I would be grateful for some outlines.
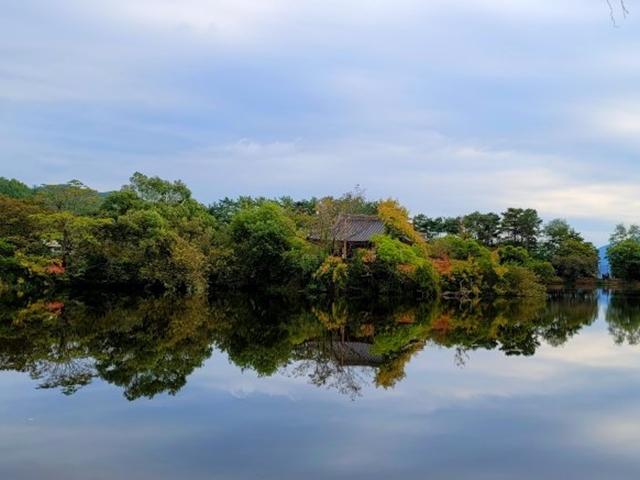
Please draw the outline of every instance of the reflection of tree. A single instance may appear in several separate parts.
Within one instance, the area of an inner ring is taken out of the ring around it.
[[[214,346],[224,352],[235,365],[268,376],[280,371],[309,378],[310,383],[354,397],[360,395],[364,384],[391,389],[405,377],[405,367],[415,355],[430,344],[451,348],[459,366],[468,361],[468,351],[497,349],[508,355],[533,355],[543,340],[559,346],[596,317],[597,301],[595,294],[582,292],[557,297],[548,302],[531,299],[480,304],[362,305],[345,301],[313,306],[273,297],[232,297],[212,303],[203,298],[102,299],[93,303],[67,299],[56,302],[39,301],[26,306],[0,309],[0,369],[26,372],[39,381],[40,388],[57,388],[69,395],[98,377],[122,388],[126,398],[152,397],[161,392],[176,393],[185,385],[189,374],[209,357]],[[640,307],[626,297],[613,297],[607,316],[611,330],[618,341],[640,342]]]
[[[606,313],[606,320],[609,326],[609,331],[617,344],[627,343],[633,345],[640,343],[640,300],[637,296],[627,295],[622,293],[612,292]]]
[[[290,361],[297,333],[291,328],[296,324],[293,320],[299,306],[286,303],[279,299],[239,297],[215,304],[213,308],[215,323],[214,343],[218,348],[226,353],[232,362],[243,369],[248,368],[254,370],[260,375],[272,375]],[[298,322],[301,326],[305,323],[298,318]]]
[[[565,343],[570,337],[574,335],[583,327],[592,323],[596,320],[598,313],[598,305],[597,292],[593,290],[588,290],[584,291],[578,291],[569,293],[565,292],[560,295],[556,295],[554,299],[548,302],[541,318],[541,328],[540,332],[543,338],[552,346],[559,346]]]
[[[178,300],[163,298],[144,302],[131,311],[124,328],[107,330],[93,345],[92,351],[96,351],[96,370],[102,378],[109,382],[123,387],[126,398],[151,397],[162,392],[176,393],[185,385],[187,376],[207,358],[211,355],[211,329],[206,301],[201,298],[193,298]],[[113,311],[104,317],[104,324],[118,324],[119,311]]]
[[[43,389],[58,388],[65,394],[73,394],[79,389],[89,384],[96,375],[93,363],[90,359],[78,358],[70,358],[64,362],[40,361],[35,362],[30,370],[32,378],[42,380],[39,387]]]
[[[95,371],[86,360],[88,353],[78,334],[71,329],[63,313],[64,304],[57,302],[41,302],[30,303],[26,308],[13,310],[9,309],[3,310],[4,315],[0,318],[0,367],[4,370],[14,370],[28,372],[32,378],[41,380],[40,388],[61,388],[64,393],[69,394],[73,393],[82,386],[88,384],[95,375]]]
[[[307,376],[314,385],[332,388],[353,398],[359,395],[363,385],[370,382],[372,377],[376,386],[391,387],[404,376],[404,366],[416,352],[424,348],[425,324],[433,307],[424,305],[420,307],[401,307],[391,310],[362,309],[357,306],[344,303],[334,304],[328,306],[312,308],[316,324],[320,323],[324,328],[317,330],[295,349],[294,358],[298,361],[292,373]]]
[[[539,344],[536,330],[538,314],[544,306],[544,302],[535,298],[529,298],[518,302],[506,301],[473,306],[465,308],[460,308],[456,305],[446,305],[431,324],[429,337],[436,344],[447,347],[457,349],[458,362],[463,359],[467,351],[481,349],[493,349],[498,348],[508,355],[532,355]]]
[[[96,376],[122,387],[127,398],[134,399],[143,396],[151,397],[160,392],[176,393],[186,382],[186,377],[211,354],[210,340],[211,330],[206,303],[201,299],[163,299],[142,300],[131,303],[124,302],[93,308],[78,302],[38,302],[14,312],[11,318],[0,321],[0,368],[27,372],[35,379],[40,380],[39,388],[59,388],[65,393],[69,394],[86,385]]]
[[[507,355],[533,355],[543,339],[555,346],[563,344],[574,334],[584,326],[593,322],[597,315],[597,299],[594,293],[582,293],[554,297],[545,303],[543,299],[530,298],[519,301],[505,301],[476,305],[471,308],[460,309],[455,305],[444,308],[431,324],[430,339],[437,344],[457,349],[457,363],[462,364],[466,363],[466,352],[478,349],[499,349]]]
[[[307,376],[313,385],[334,389],[353,398],[359,396],[362,388],[362,384],[369,381],[368,371],[365,365],[354,365],[345,361],[345,353],[350,346],[340,339],[325,338],[323,340],[307,342],[298,348],[295,355],[298,361],[292,371],[293,376]]]

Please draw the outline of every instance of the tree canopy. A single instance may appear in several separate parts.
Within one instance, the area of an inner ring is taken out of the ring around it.
[[[502,214],[476,211],[463,216],[430,218],[419,214],[411,218],[407,209],[393,199],[370,201],[359,188],[342,196],[305,199],[248,197],[225,198],[206,207],[196,200],[184,182],[166,180],[136,172],[120,190],[101,194],[77,180],[30,189],[16,180],[0,182],[6,194],[0,194],[0,234],[4,290],[59,284],[121,287],[180,292],[233,289],[292,288],[314,295],[403,296],[430,298],[442,295],[465,299],[487,296],[521,296],[540,293],[546,283],[596,276],[597,251],[563,220],[553,220],[544,226],[535,209],[507,208]],[[383,224],[384,233],[349,248],[337,247],[332,235],[338,220],[355,216]],[[636,242],[640,235],[637,227],[618,227],[611,243]],[[615,248],[609,253],[615,270],[626,278],[636,274],[621,272],[618,259]]]

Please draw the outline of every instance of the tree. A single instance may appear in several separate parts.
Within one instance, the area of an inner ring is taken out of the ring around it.
[[[542,230],[544,237],[543,250],[551,257],[564,241],[570,239],[582,241],[582,236],[570,226],[566,220],[562,219],[554,219],[547,223]]]
[[[418,247],[426,253],[427,246],[424,237],[416,231],[410,221],[407,209],[403,207],[395,200],[388,199],[379,203],[377,210],[378,217],[382,220],[388,233],[395,238],[408,242]]]
[[[610,242],[607,252],[607,257],[610,263],[611,271],[613,276],[621,279],[630,281],[635,280],[640,280],[640,228],[636,225],[631,225],[627,227],[623,224],[618,224],[610,237]]]
[[[540,228],[542,221],[539,217],[537,211],[533,209],[511,208],[502,213],[502,217],[500,229],[505,241],[513,245],[522,246],[531,251],[534,250],[537,244],[537,238],[540,232]]]
[[[432,218],[428,217],[423,214],[418,214],[413,219],[413,225],[416,230],[426,235],[428,239],[436,238],[445,235],[456,235],[460,233],[461,229],[461,222],[463,220],[459,217],[440,217]]]
[[[614,245],[621,242],[625,240],[632,240],[640,242],[640,228],[638,225],[632,224],[627,228],[624,224],[617,224],[609,240],[610,245]]]
[[[123,188],[129,189],[136,193],[142,200],[152,203],[165,203],[174,204],[182,202],[191,198],[191,192],[185,184],[179,180],[172,182],[164,180],[156,176],[149,177],[139,172],[135,172],[130,179],[130,184]]]
[[[500,216],[494,213],[486,213],[484,214],[477,211],[467,215],[462,218],[462,227],[465,233],[469,235],[474,239],[486,246],[493,246],[498,242],[500,230]]]
[[[568,238],[561,243],[550,260],[555,269],[558,276],[567,280],[574,281],[580,278],[596,276],[598,268],[599,255],[597,250],[593,244],[574,238]]]
[[[0,196],[0,238],[4,238],[11,241],[18,246],[24,246],[28,243],[37,240],[37,226],[33,219],[33,215],[41,211],[41,208],[29,202],[5,196]]]
[[[208,208],[209,213],[221,223],[227,224],[231,222],[232,218],[241,210],[261,203],[261,201],[248,196],[241,196],[236,199],[233,199],[226,197],[218,201],[211,204]]]
[[[22,199],[27,198],[33,196],[34,192],[33,189],[29,187],[25,184],[15,179],[8,179],[4,177],[0,177],[0,195],[5,195],[5,196],[17,199]]]
[[[57,212],[62,212],[64,211],[79,215],[91,215],[97,213],[100,207],[102,200],[98,192],[88,187],[78,180],[71,180],[65,184],[51,185],[43,185],[36,188],[36,200],[43,204],[47,208]]]
[[[540,252],[543,258],[551,262],[558,276],[566,280],[574,281],[582,277],[593,277],[597,274],[599,255],[594,245],[589,242],[585,242],[581,235],[576,231],[564,219],[554,219],[545,225],[543,230],[544,240],[540,247]]]
[[[35,218],[42,233],[42,239],[48,241],[56,241],[60,246],[60,258],[62,265],[72,276],[83,277],[91,267],[93,253],[98,247],[98,237],[100,228],[111,223],[111,219],[102,219],[76,215],[66,211],[62,212],[37,214]]]
[[[145,208],[144,202],[133,190],[127,189],[123,189],[119,191],[111,192],[105,197],[101,207],[101,213],[105,214],[110,217],[115,218],[126,213],[131,210]]]
[[[632,238],[628,238],[611,245],[607,251],[607,256],[610,263],[611,271],[614,277],[629,281],[633,281],[640,280],[640,242]]]
[[[283,208],[272,202],[267,202],[260,205],[247,208],[242,210],[235,215],[230,225],[230,235],[239,271],[243,281],[249,284],[255,284],[285,283],[287,270],[286,254],[292,248],[295,235],[295,227],[293,223],[285,214]]]

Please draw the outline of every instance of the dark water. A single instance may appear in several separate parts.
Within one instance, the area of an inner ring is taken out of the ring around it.
[[[450,305],[365,308],[342,303],[313,306],[254,298],[235,298],[212,302],[194,299],[61,299],[3,306],[0,315],[0,479],[323,479],[332,478],[365,479],[635,479],[640,478],[640,341],[640,296],[620,292],[583,291],[555,295],[544,304],[536,301],[460,307]]]

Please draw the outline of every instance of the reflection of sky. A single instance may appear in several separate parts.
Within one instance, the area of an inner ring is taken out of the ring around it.
[[[318,478],[384,478],[479,479],[518,478],[635,479],[640,469],[637,444],[640,439],[640,372],[637,368],[640,354],[636,346],[615,346],[602,318],[560,347],[541,346],[534,357],[506,357],[499,351],[471,351],[465,367],[456,367],[453,351],[431,346],[415,356],[406,368],[407,377],[392,390],[365,387],[362,396],[352,402],[349,397],[309,385],[307,379],[284,374],[262,379],[248,371],[242,372],[218,352],[190,377],[187,387],[175,397],[160,396],[152,400],[125,401],[117,387],[97,382],[68,398],[56,391],[34,390],[34,382],[23,375],[4,372],[0,378],[0,479],[105,479]]]

